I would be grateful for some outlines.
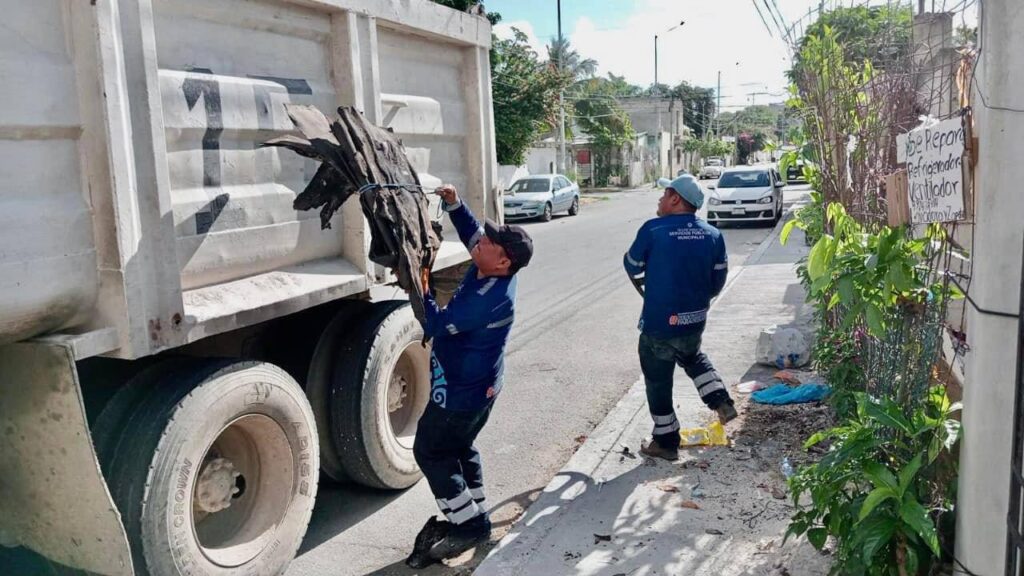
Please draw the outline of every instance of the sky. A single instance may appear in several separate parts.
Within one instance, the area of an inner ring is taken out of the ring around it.
[[[647,86],[654,82],[654,36],[658,35],[658,81],[672,86],[684,80],[695,86],[715,88],[721,72],[722,111],[736,110],[752,103],[761,104],[786,101],[786,82],[784,74],[790,67],[789,50],[765,4],[779,7],[783,29],[819,5],[819,0],[562,0],[562,31],[579,53],[598,62],[601,76],[610,72],[623,76],[631,83]],[[526,33],[537,53],[546,58],[545,45],[558,35],[556,0],[484,0],[487,11],[500,13],[503,18],[494,31],[500,37],[509,37],[513,26]],[[754,1],[761,8],[767,27],[755,7]],[[957,0],[937,0],[940,4]],[[681,21],[686,23],[669,31]]]

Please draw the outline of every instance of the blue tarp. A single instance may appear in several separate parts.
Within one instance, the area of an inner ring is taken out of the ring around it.
[[[832,392],[828,386],[815,383],[807,383],[792,388],[784,384],[779,384],[752,394],[752,400],[759,403],[777,405],[804,403],[822,400]]]

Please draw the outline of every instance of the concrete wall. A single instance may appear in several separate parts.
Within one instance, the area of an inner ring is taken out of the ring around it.
[[[673,102],[666,98],[629,98],[620,101],[622,108],[629,116],[634,129],[637,133],[660,134],[661,142],[657,145],[662,149],[656,156],[658,164],[657,175],[661,177],[672,177],[682,168],[688,168],[689,164],[684,157],[680,162],[675,151],[676,145],[681,145],[682,139],[690,135],[691,131],[684,123],[681,103],[677,101]]]
[[[620,100],[620,104],[629,117],[635,131],[639,132],[655,133],[659,131],[668,131],[676,134],[681,133],[683,123],[681,106],[678,101],[672,103],[666,98],[629,98]]]
[[[969,305],[967,323],[968,341],[973,351],[967,365],[963,419],[965,435],[961,450],[956,555],[973,573],[994,576],[1004,573],[1014,398],[1017,323],[1015,319],[984,314]],[[986,108],[975,89],[976,128],[980,143],[974,267],[971,295],[981,308],[1018,313],[1021,276],[1022,219],[1024,196],[1020,194],[1020,182],[1024,180],[1024,113]],[[1023,108],[1024,74],[1009,72],[1024,70],[1024,13],[1018,0],[990,0],[984,4],[980,25],[981,54],[976,79],[990,106]]]
[[[661,132],[657,141],[659,163],[660,167],[659,172],[659,177],[665,177],[670,178],[675,175],[673,152],[673,138],[671,133],[667,132]]]
[[[918,71],[915,81],[919,101],[932,115],[945,117],[959,109],[959,93],[954,74],[960,59],[953,45],[953,13],[929,13],[915,16],[912,30],[914,47],[913,62]]]
[[[558,151],[554,148],[540,147],[542,148],[530,148],[527,153],[526,165],[530,174],[544,174],[557,172],[557,157]],[[567,168],[569,163],[567,158]]]
[[[508,189],[516,180],[527,176],[532,173],[527,166],[499,165],[497,173],[497,185],[498,189],[503,191]]]

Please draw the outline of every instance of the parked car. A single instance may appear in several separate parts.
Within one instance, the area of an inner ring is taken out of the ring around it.
[[[720,177],[724,168],[724,164],[722,160],[715,158],[710,158],[701,169],[698,175],[699,179],[711,179]]]
[[[801,160],[798,160],[788,166],[786,176],[787,183],[806,183],[807,181],[804,175],[803,171],[805,163]]]
[[[784,182],[776,167],[762,165],[731,168],[723,172],[717,184],[712,184],[709,188],[707,221],[716,226],[726,222],[762,222],[774,224],[781,218],[783,207],[782,193],[784,186]]]
[[[565,211],[572,217],[580,212],[580,188],[563,175],[555,174],[546,175],[535,175],[517,180],[508,190],[504,198],[504,214],[506,220],[516,220],[538,218],[543,221],[550,221],[554,213]]]

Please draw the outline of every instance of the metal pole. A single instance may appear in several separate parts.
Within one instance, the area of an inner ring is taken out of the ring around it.
[[[721,97],[721,71],[718,71],[718,79],[716,93],[717,98],[716,111],[715,109],[716,114],[715,118],[716,122],[716,129],[715,131],[717,136],[720,137],[720,121]]]
[[[559,142],[560,146],[559,163],[559,174],[565,174],[566,170],[566,162],[567,158],[565,136],[565,115],[564,90],[561,90],[559,97],[560,109],[559,132]],[[559,61],[558,60],[559,71],[564,70],[564,61],[565,51],[562,32],[561,4],[561,0],[557,1],[558,17]]]
[[[658,35],[654,35],[654,90],[656,94],[659,91],[658,84]]]
[[[658,83],[658,35],[654,35],[654,80],[653,95],[656,99],[661,93]],[[662,130],[661,117],[660,102],[656,101],[655,102],[657,113],[657,125],[658,137],[660,140],[661,130]],[[659,154],[659,164],[661,164],[660,157],[660,151]]]

